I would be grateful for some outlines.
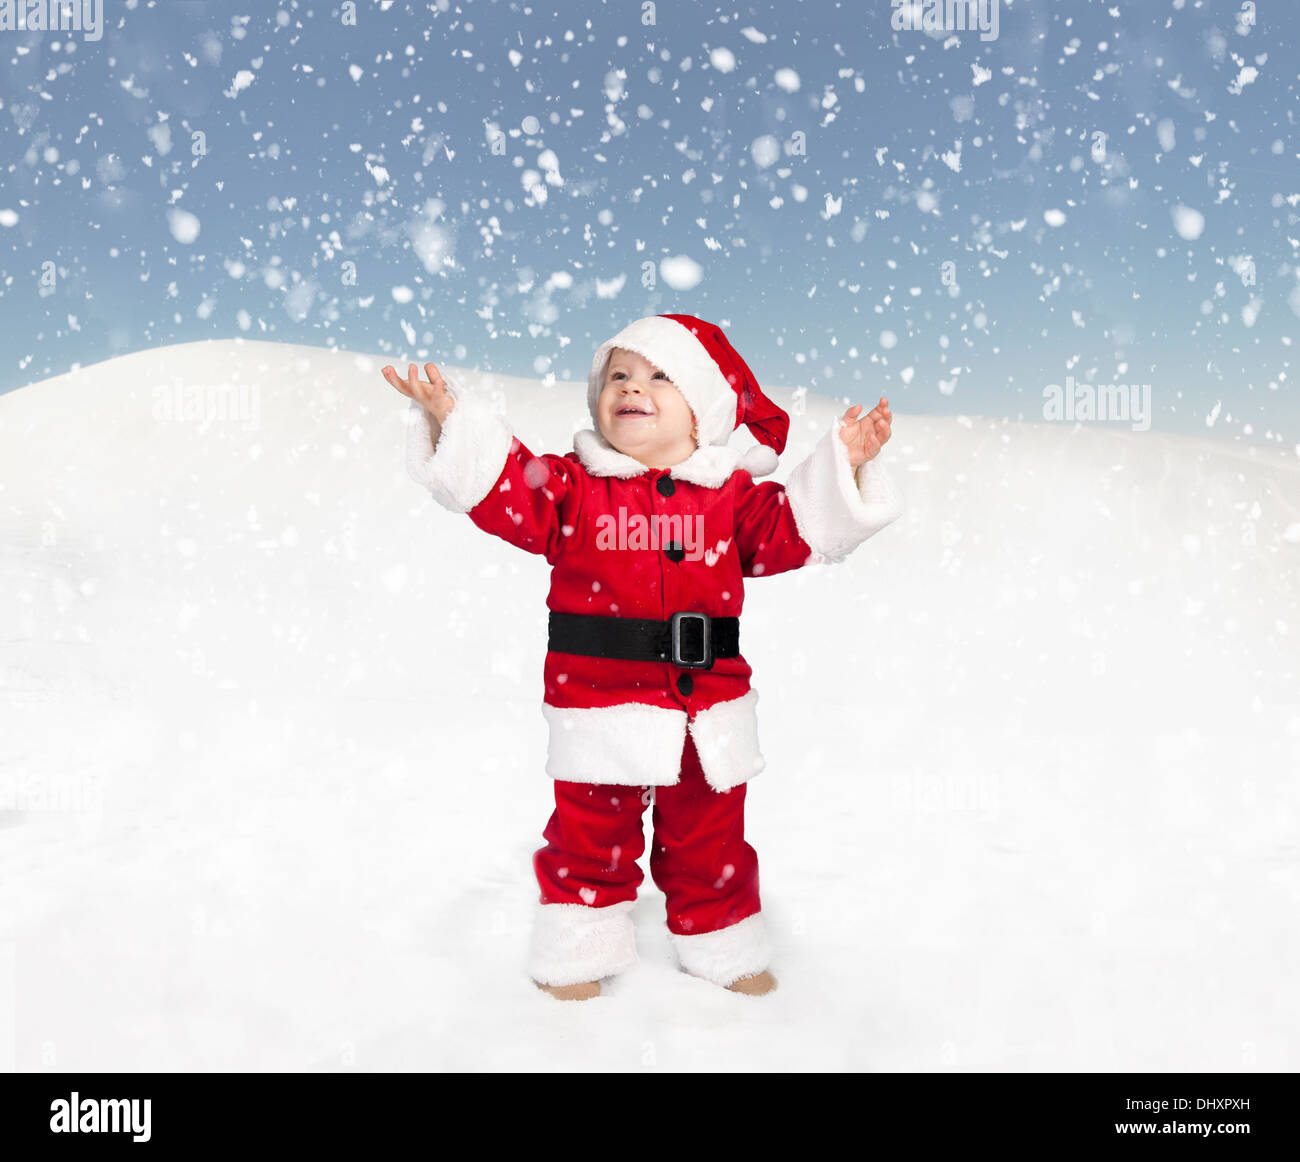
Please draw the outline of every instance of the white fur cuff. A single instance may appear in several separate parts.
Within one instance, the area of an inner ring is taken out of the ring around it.
[[[753,688],[740,698],[717,703],[698,712],[690,722],[689,727],[706,781],[715,791],[725,792],[755,776],[763,770],[765,763],[759,748],[756,708],[758,693]]]
[[[529,975],[538,983],[558,986],[599,980],[630,968],[637,960],[634,926],[630,916],[633,901],[621,901],[602,907],[563,903],[539,905],[535,917],[528,960]]]
[[[488,495],[504,468],[514,440],[512,430],[487,397],[461,389],[447,380],[455,405],[442,428],[436,449],[432,442],[432,429],[425,410],[413,400],[408,411],[406,457],[408,471],[414,480],[428,488],[436,500],[451,511],[465,514]]]
[[[636,703],[594,708],[565,708],[543,703],[542,710],[550,729],[546,772],[553,778],[570,782],[643,786],[678,784],[687,728],[694,741],[705,780],[714,791],[725,792],[762,772],[765,764],[759,748],[756,708],[758,693],[752,688],[745,695],[704,708],[688,721],[683,711]]]
[[[792,470],[785,491],[796,524],[802,537],[819,557],[828,562],[840,562],[864,541],[899,517],[903,511],[902,499],[878,456],[860,466],[856,473],[851,469],[847,448],[839,434],[842,423],[838,418],[805,459]]]
[[[571,782],[638,786],[671,785],[679,781],[687,718],[684,711],[634,703],[596,708],[562,708],[543,703],[542,709],[549,726],[549,742],[546,772],[553,778]]]
[[[669,940],[684,971],[725,987],[742,977],[759,973],[768,967],[771,957],[761,912],[755,913],[736,924],[717,931],[692,935],[681,935],[669,932]]]

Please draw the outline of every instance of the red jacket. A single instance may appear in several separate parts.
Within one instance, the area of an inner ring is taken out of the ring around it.
[[[718,618],[741,616],[745,578],[772,575],[819,561],[838,561],[902,513],[901,502],[877,456],[854,473],[836,423],[791,474],[787,485],[755,481],[730,446],[705,446],[671,469],[650,469],[616,450],[594,429],[576,434],[573,453],[533,455],[484,396],[463,389],[445,376],[456,403],[432,452],[431,429],[421,407],[411,404],[408,431],[408,470],[444,507],[467,515],[479,527],[529,552],[543,555],[552,567],[548,607],[557,612],[665,620],[675,611],[699,611]],[[616,660],[548,651],[545,662],[543,712],[551,728],[547,774],[568,781],[644,786],[677,783],[686,729],[691,730],[707,780],[720,792],[746,781],[762,770],[750,668],[742,656],[716,660],[711,670],[678,667],[669,663]]]

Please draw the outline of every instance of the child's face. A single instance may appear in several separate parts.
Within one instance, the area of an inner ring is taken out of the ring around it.
[[[603,388],[598,400],[597,416],[601,432],[613,447],[650,467],[670,467],[683,461],[697,449],[693,412],[678,389],[664,373],[637,353],[616,347],[610,354]]]

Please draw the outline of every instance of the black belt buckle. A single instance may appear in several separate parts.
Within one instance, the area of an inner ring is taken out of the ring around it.
[[[711,620],[708,615],[698,612],[674,612],[669,618],[670,658],[671,663],[682,668],[710,670],[714,663]],[[697,659],[687,659],[682,656],[681,643],[683,621],[698,620],[701,626],[702,642],[702,656]]]

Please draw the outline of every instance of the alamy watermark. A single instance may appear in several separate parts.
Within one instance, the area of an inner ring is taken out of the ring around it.
[[[51,1102],[49,1126],[51,1133],[106,1133],[130,1135],[133,1142],[148,1142],[151,1138],[151,1099],[82,1097],[78,1091],[71,1091],[69,1098],[58,1098]]]
[[[29,773],[0,784],[0,812],[17,812],[40,811],[101,814],[104,806],[102,779],[99,774],[83,775]]]
[[[81,32],[86,41],[98,41],[103,37],[104,23],[104,0],[0,0],[0,32]]]
[[[157,385],[153,390],[153,417],[160,421],[196,423],[204,430],[214,423],[237,423],[247,432],[260,427],[260,389],[257,385],[245,384],[193,385]]]
[[[961,32],[979,30],[981,41],[992,41],[998,38],[1000,0],[891,0],[892,9],[891,26],[895,31],[919,31],[927,33]]]
[[[908,772],[893,775],[890,780],[893,805],[899,809],[923,813],[972,812],[991,818],[999,815],[1000,781],[996,773],[961,773],[951,772],[947,774]]]
[[[596,519],[596,549],[601,550],[678,550],[685,560],[695,561],[708,558],[710,566],[726,548],[729,541],[709,549],[704,548],[703,515],[628,513],[626,506],[618,506],[617,515],[603,514]]]
[[[1073,422],[1096,421],[1128,421],[1134,431],[1147,431],[1151,424],[1151,384],[1110,384],[1094,385],[1075,382],[1073,376],[1068,376],[1064,388],[1057,384],[1050,384],[1043,389],[1043,416],[1045,420]]]

